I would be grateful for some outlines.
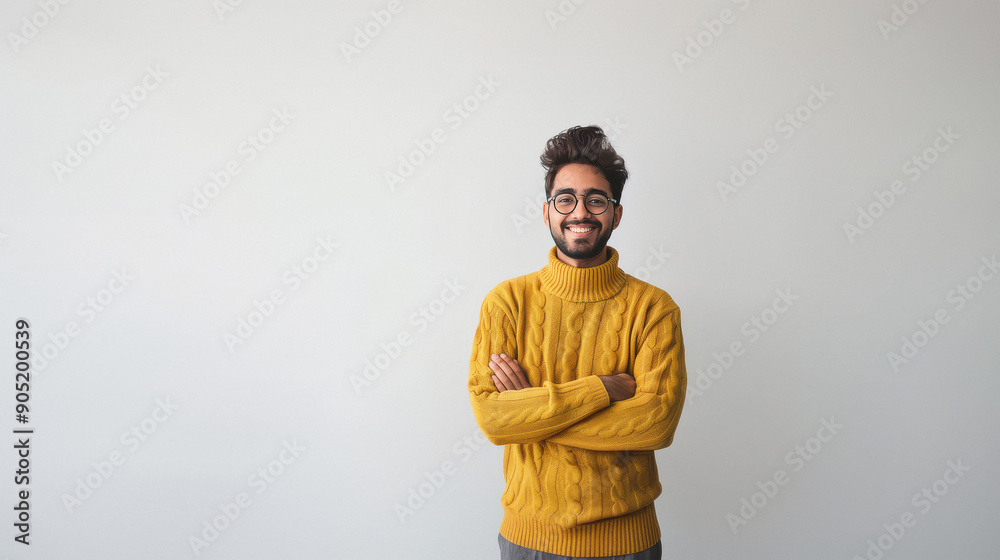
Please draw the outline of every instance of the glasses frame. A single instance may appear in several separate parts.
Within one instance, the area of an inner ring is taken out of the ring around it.
[[[546,201],[546,203],[550,203],[560,196],[567,195],[571,195],[575,197],[581,197],[585,198],[596,195],[602,196],[615,205],[619,204],[617,200],[610,197],[603,193],[593,192],[586,194],[578,194],[566,192],[562,192],[549,197]],[[552,207],[556,212],[562,215],[568,215],[573,213],[579,204],[579,198],[575,198],[575,203],[573,208],[567,212],[563,212],[557,209],[553,203]],[[585,209],[592,215],[601,215],[607,212],[610,206],[607,207],[602,211],[598,213],[593,212],[587,205],[585,200]]]

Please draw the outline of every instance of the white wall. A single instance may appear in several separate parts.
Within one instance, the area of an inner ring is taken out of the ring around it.
[[[997,350],[1000,279],[981,263],[998,254],[996,159],[1000,6],[988,1],[693,2],[264,2],[161,2],[16,0],[0,7],[7,45],[0,49],[0,193],[0,334],[8,378],[0,387],[2,428],[31,428],[30,485],[14,485],[15,435],[0,450],[0,552],[16,558],[494,558],[500,514],[501,448],[480,444],[465,389],[472,338],[483,295],[499,281],[541,268],[552,242],[536,211],[543,175],[537,159],[547,138],[574,124],[604,125],[632,172],[623,197],[624,220],[612,238],[624,269],[670,291],[683,310],[690,393],[673,446],[657,453],[664,490],[657,504],[667,558],[987,558],[993,549],[998,497]],[[28,320],[34,355],[28,424],[15,422],[15,320]],[[17,491],[30,491],[30,547],[14,542]],[[388,366],[368,385],[355,388],[368,359]],[[258,324],[247,339],[227,346],[243,318]],[[769,311],[781,289],[797,298],[783,314]],[[720,188],[741,164],[751,174],[743,184]],[[407,156],[417,162],[402,180],[387,179]],[[422,485],[426,498],[408,515],[400,509]],[[401,337],[407,343],[393,358],[378,355]],[[904,337],[921,346],[901,364]],[[761,315],[773,324],[756,333],[747,322]],[[226,527],[219,504],[238,514]],[[243,143],[258,135],[263,152]],[[206,539],[196,555],[190,536]]]

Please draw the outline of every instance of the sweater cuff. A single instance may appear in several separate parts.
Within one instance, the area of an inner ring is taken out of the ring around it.
[[[611,403],[610,396],[605,387],[604,383],[600,380],[599,376],[594,375],[582,378],[587,381],[588,388],[597,402],[602,403],[601,410],[608,407]]]

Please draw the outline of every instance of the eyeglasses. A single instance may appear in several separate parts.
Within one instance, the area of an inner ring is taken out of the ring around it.
[[[604,213],[609,207],[611,203],[617,204],[618,201],[603,194],[593,193],[583,195],[568,193],[561,193],[548,198],[546,202],[554,202],[553,206],[557,212],[564,215],[571,214],[577,206],[579,197],[585,198],[585,207],[592,215],[599,215]]]

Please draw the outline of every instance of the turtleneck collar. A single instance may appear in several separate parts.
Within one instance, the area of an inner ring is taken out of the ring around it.
[[[613,247],[606,247],[608,258],[602,265],[586,268],[577,268],[566,264],[558,259],[554,245],[548,255],[548,263],[540,272],[540,281],[546,291],[560,298],[574,302],[594,302],[606,300],[616,295],[624,286],[627,276],[618,266],[619,254]]]

